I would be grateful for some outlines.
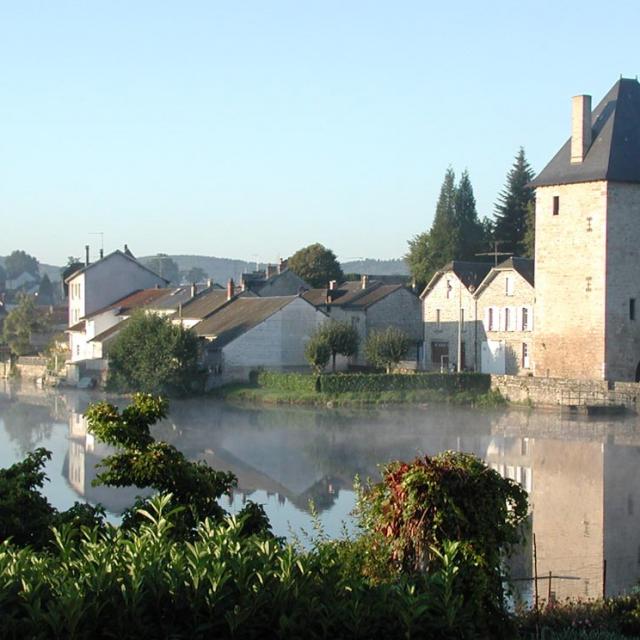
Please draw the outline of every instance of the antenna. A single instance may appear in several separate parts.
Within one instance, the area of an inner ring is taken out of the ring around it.
[[[494,247],[493,251],[481,253],[475,253],[476,256],[494,256],[494,266],[497,266],[498,262],[498,256],[513,256],[514,254],[510,252],[502,252],[498,251],[498,246],[501,244],[505,244],[506,241],[494,241],[493,243]]]

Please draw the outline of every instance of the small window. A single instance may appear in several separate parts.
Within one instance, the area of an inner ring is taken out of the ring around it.
[[[514,281],[512,277],[506,275],[505,280],[505,292],[506,296],[513,296],[514,294]]]
[[[446,296],[448,300],[451,296],[452,290],[452,288],[451,282],[448,278],[446,281]]]
[[[592,217],[590,216],[588,217],[587,218],[587,232],[592,232]]]
[[[509,331],[511,322],[510,309],[509,307],[508,307],[504,309],[504,329],[505,331]]]
[[[529,348],[527,343],[522,343],[522,368],[525,369],[529,369],[530,367],[529,352]]]
[[[526,307],[522,307],[521,314],[522,312],[522,328],[521,326],[522,331],[528,331],[529,325],[528,308]]]
[[[493,307],[489,307],[488,312],[488,330],[491,331],[494,329],[494,311]]]
[[[631,321],[635,321],[636,317],[636,299],[632,297],[629,301],[629,318]]]
[[[559,205],[560,203],[559,196],[554,196],[553,199],[553,215],[559,215]]]
[[[591,286],[592,282],[592,277],[586,277],[586,286],[585,291],[587,292],[591,292],[592,290]]]

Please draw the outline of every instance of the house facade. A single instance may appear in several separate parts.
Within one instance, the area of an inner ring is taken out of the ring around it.
[[[637,305],[640,298],[640,261],[637,256],[640,238],[640,84],[635,80],[621,78],[592,112],[590,96],[575,96],[572,103],[571,137],[533,182],[536,192],[536,324],[534,347],[534,374],[538,376],[630,381],[640,381],[640,318]]]

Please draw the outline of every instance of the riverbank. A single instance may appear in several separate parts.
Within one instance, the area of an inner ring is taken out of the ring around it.
[[[506,402],[499,392],[493,391],[482,392],[462,391],[447,393],[437,390],[425,389],[330,393],[310,391],[291,391],[271,388],[250,384],[234,383],[217,389],[211,393],[212,396],[231,402],[242,402],[271,405],[295,405],[341,407],[352,407],[408,404],[413,405],[440,403],[450,404],[459,406],[494,407],[504,406]]]

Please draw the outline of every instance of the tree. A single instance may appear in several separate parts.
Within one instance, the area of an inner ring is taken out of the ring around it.
[[[535,202],[533,199],[528,205],[526,219],[526,227],[523,244],[524,252],[523,250],[523,255],[528,258],[533,259],[535,258]]]
[[[356,329],[347,322],[330,321],[321,326],[316,335],[327,343],[332,359],[332,371],[335,372],[336,368],[336,357],[338,354],[347,357],[355,356],[358,352],[359,340],[359,335]]]
[[[1,292],[5,290],[6,282],[6,273],[5,269],[1,266],[0,267],[0,292]]]
[[[409,349],[411,343],[409,337],[401,330],[395,327],[389,327],[382,331],[374,331],[369,334],[365,343],[364,350],[365,356],[370,363],[379,368],[384,368],[389,374],[393,366],[398,364],[405,356]]]
[[[180,275],[178,265],[171,257],[166,254],[158,254],[150,258],[145,259],[145,265],[162,277],[172,283],[177,284],[180,282]]]
[[[432,276],[434,271],[430,257],[429,244],[430,236],[429,232],[424,232],[415,236],[408,242],[409,246],[409,250],[405,257],[411,275],[416,284],[418,291],[422,291]]]
[[[131,317],[115,339],[108,352],[109,360],[109,372],[108,385],[111,389],[119,391],[141,391],[149,393],[160,393],[172,395],[185,395],[195,390],[202,381],[202,372],[199,366],[198,347],[198,338],[194,332],[179,325],[174,325],[166,318],[140,311]]]
[[[310,338],[305,347],[305,356],[307,360],[316,373],[321,373],[328,363],[331,357],[331,348],[326,338],[320,334],[316,334]]]
[[[183,276],[186,281],[190,283],[197,283],[206,281],[209,275],[201,268],[196,266],[183,273]]]
[[[41,279],[37,295],[37,301],[39,305],[52,305],[54,302],[54,291],[53,286],[47,274],[45,274]]]
[[[68,285],[66,282],[67,278],[68,278],[77,271],[81,269],[85,266],[78,257],[68,256],[67,266],[60,268],[60,273],[63,284],[63,289],[65,298],[68,297]]]
[[[461,260],[476,260],[475,255],[481,247],[486,238],[484,228],[478,216],[473,188],[467,171],[465,170],[462,174],[456,189],[455,204],[455,223],[457,230],[457,240],[454,259]]]
[[[527,226],[527,211],[529,206],[534,200],[534,189],[528,185],[534,179],[534,172],[526,159],[524,149],[521,147],[507,176],[506,183],[498,198],[495,208],[494,219],[494,240],[504,243],[501,248],[519,255],[526,251],[525,238]]]
[[[456,198],[455,175],[453,170],[450,166],[446,172],[442,183],[433,223],[429,235],[429,259],[433,272],[457,257],[456,253],[459,242],[459,231],[457,227],[456,210]]]
[[[292,256],[288,259],[287,266],[294,272],[313,287],[318,288],[327,286],[331,280],[342,281],[344,276],[339,263],[334,253],[329,249],[325,248],[322,244],[316,243],[303,248],[299,250]]]
[[[5,260],[5,268],[8,279],[13,279],[26,272],[35,276],[39,274],[39,268],[37,259],[22,250],[14,250]]]
[[[32,297],[25,294],[19,294],[17,307],[11,310],[5,319],[3,327],[3,340],[15,355],[24,355],[32,352],[31,339],[32,333],[40,331],[44,328],[44,324],[38,317],[35,303]]]

